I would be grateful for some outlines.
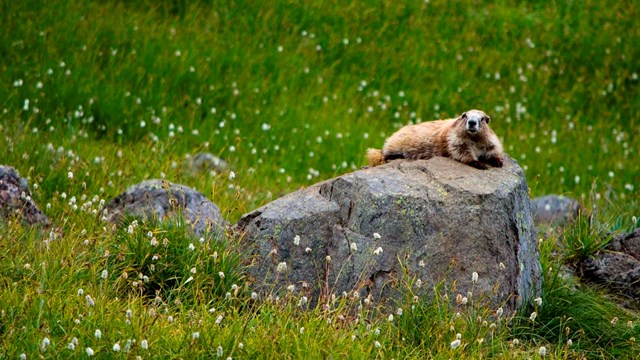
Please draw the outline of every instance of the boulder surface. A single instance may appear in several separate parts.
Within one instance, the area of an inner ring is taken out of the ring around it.
[[[243,216],[235,227],[242,235],[253,256],[249,271],[256,289],[264,293],[276,293],[291,285],[322,301],[333,295],[357,292],[361,296],[371,296],[375,302],[398,299],[409,279],[416,293],[426,294],[442,281],[455,295],[473,293],[474,298],[481,297],[495,307],[502,306],[505,311],[514,310],[540,294],[541,288],[541,269],[527,185],[523,172],[515,160],[508,158],[502,168],[479,170],[447,158],[436,157],[428,160],[412,161],[394,161],[384,165],[361,170],[319,183],[283,197]]]
[[[207,233],[219,235],[223,232],[227,222],[222,216],[218,207],[201,193],[184,185],[176,184],[163,180],[147,180],[140,183],[130,186],[125,192],[110,200],[105,207],[107,211],[107,220],[119,224],[126,215],[144,218],[157,219],[161,221],[179,214],[185,219],[197,237],[202,237]]]
[[[23,223],[30,225],[40,225],[49,226],[50,222],[47,216],[43,214],[32,199],[31,193],[26,179],[22,178],[14,168],[9,166],[0,165],[0,218],[5,220],[16,215]]]

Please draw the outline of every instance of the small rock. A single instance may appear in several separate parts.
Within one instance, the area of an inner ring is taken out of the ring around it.
[[[577,218],[581,210],[581,206],[579,202],[572,198],[559,195],[549,195],[547,196],[539,197],[532,200],[532,212],[536,226],[563,226]]]
[[[607,246],[608,249],[615,251],[622,252],[628,254],[632,256],[640,261],[640,228],[630,233],[623,233],[614,235],[611,242]]]
[[[640,229],[636,229],[633,233],[616,234],[606,248],[593,256],[584,260],[577,264],[577,273],[584,280],[604,286],[614,293],[628,297],[636,300],[640,299],[640,257]]]
[[[6,220],[17,215],[23,223],[30,225],[40,225],[49,226],[50,222],[46,215],[44,215],[34,202],[26,179],[20,177],[17,171],[12,167],[0,165],[0,217]]]
[[[221,173],[225,172],[228,168],[228,163],[222,159],[210,153],[196,153],[190,160],[190,167],[192,173],[199,173],[213,171],[217,173]]]
[[[148,180],[131,186],[123,193],[109,201],[105,207],[108,211],[107,220],[119,224],[125,215],[131,215],[144,218],[156,218],[161,221],[166,218],[170,218],[180,212],[190,226],[197,237],[203,237],[207,232],[217,236],[223,233],[227,223],[223,217],[218,207],[201,193],[184,185],[174,184],[164,180]]]

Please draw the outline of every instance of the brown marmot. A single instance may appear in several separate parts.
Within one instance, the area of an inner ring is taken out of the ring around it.
[[[386,140],[383,149],[369,149],[367,155],[370,166],[377,166],[394,159],[427,159],[437,156],[449,157],[461,162],[480,169],[486,169],[490,166],[503,167],[503,152],[502,145],[495,133],[489,128],[490,117],[480,110],[469,110],[457,118],[444,120],[430,121],[403,127]]]

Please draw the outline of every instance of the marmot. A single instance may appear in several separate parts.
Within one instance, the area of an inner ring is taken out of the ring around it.
[[[428,159],[438,155],[451,158],[479,169],[487,169],[490,165],[496,167],[503,167],[503,152],[502,145],[496,135],[489,127],[490,117],[480,110],[469,110],[457,118],[444,120],[430,121],[403,127],[386,140],[383,149],[369,149],[367,155],[370,166],[377,166],[394,159]]]

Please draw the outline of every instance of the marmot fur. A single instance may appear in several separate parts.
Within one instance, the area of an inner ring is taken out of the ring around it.
[[[452,119],[431,121],[403,127],[386,140],[383,149],[369,149],[367,155],[370,166],[377,166],[394,159],[427,159],[437,156],[449,157],[461,162],[480,169],[486,169],[490,166],[503,167],[503,152],[502,145],[496,135],[489,127],[490,117],[480,110],[469,110],[457,118]]]

